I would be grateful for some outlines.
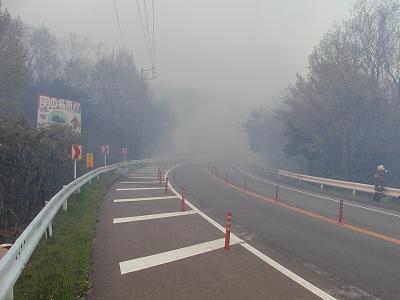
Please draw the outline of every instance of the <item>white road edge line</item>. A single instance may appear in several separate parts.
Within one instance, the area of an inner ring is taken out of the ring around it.
[[[160,190],[165,188],[163,187],[147,187],[143,188],[117,188],[116,191],[131,191],[148,190]]]
[[[114,224],[132,222],[149,220],[165,218],[182,216],[187,215],[196,214],[197,212],[193,210],[188,210],[190,211],[165,213],[158,214],[146,215],[130,217],[114,218],[113,221]]]
[[[219,249],[224,247],[224,238],[219,239],[203,243],[186,247],[157,254],[139,258],[121,262],[119,263],[121,275],[128,273],[134,272],[145,269],[164,264],[183,259],[215,250]]]
[[[153,197],[137,198],[133,198],[119,199],[115,199],[114,202],[115,203],[131,202],[142,201],[162,200],[163,199],[178,199],[178,197],[176,196],[164,196],[162,197]]]
[[[331,300],[338,300],[304,279],[283,266],[247,243],[242,240],[231,232],[231,243],[238,243],[253,254],[271,266],[275,269],[288,277],[314,294],[322,299]],[[205,214],[192,204],[186,200],[186,204],[199,214],[201,216],[225,234],[225,228],[221,225]],[[169,189],[179,197],[179,195],[169,182]],[[170,169],[166,172],[166,176],[168,176],[169,172],[183,165],[179,165]]]
[[[300,193],[324,199],[338,203],[340,202],[339,200],[332,198],[300,190],[298,190],[288,186],[279,184],[282,188]],[[376,209],[355,204],[350,202],[344,201],[344,204],[355,207],[375,212],[395,217],[400,218],[400,215]],[[238,167],[239,171],[259,181],[265,182],[269,184],[276,185],[276,183],[271,181],[266,180],[259,177],[244,170],[240,167]]]

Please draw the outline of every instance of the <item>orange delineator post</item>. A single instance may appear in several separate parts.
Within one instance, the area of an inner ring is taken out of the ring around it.
[[[279,187],[277,184],[275,187],[275,201],[278,202],[279,202]]]
[[[232,220],[232,212],[229,211],[227,214],[226,219],[226,228],[225,241],[224,250],[229,250],[230,248],[230,232]]]
[[[343,224],[343,213],[344,203],[343,199],[340,199],[339,212],[339,223],[342,224]]]
[[[182,187],[181,194],[181,210],[182,212],[185,211],[185,188]]]

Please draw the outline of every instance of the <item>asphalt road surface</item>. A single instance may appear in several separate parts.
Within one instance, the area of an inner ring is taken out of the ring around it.
[[[164,189],[157,182],[157,172],[154,167],[141,171],[134,171],[125,178],[115,183],[104,198],[99,211],[97,231],[92,250],[93,271],[90,277],[92,289],[88,296],[89,299],[316,299],[321,298],[332,299],[325,291],[334,291],[332,282],[323,276],[307,269],[305,273],[310,283],[285,268],[293,265],[280,266],[239,238],[232,234],[230,250],[224,250],[224,229],[190,203],[186,202],[185,211],[181,211],[181,200],[172,189],[165,194]],[[226,187],[208,174],[203,166],[189,166],[176,169],[172,183],[177,189],[182,182],[189,190],[188,201],[194,200],[208,208],[220,219],[220,224],[225,225],[225,215],[229,207],[233,209],[235,224],[241,219],[245,222],[248,218],[256,220],[262,214],[264,218],[268,217],[268,207],[258,210],[266,204],[256,200],[253,204],[247,202],[246,195]],[[254,230],[255,236],[248,234],[241,236],[252,241],[260,240],[259,246],[267,245],[271,237],[272,245],[277,245],[272,236],[265,240],[258,238],[258,231]],[[255,212],[255,216],[239,216],[243,206],[243,213]],[[240,233],[235,225],[233,231]],[[237,202],[239,206],[235,207],[232,202]]]
[[[344,219],[346,226],[326,221],[337,219],[339,204],[333,197],[322,198],[293,190],[280,189],[280,200],[286,207],[267,199],[273,197],[275,190],[274,185],[247,177],[247,189],[262,196],[266,199],[247,193],[224,183],[228,172],[228,183],[242,187],[244,174],[238,170],[237,166],[218,166],[220,181],[208,173],[206,164],[192,164],[179,167],[172,172],[171,179],[172,183],[186,187],[189,201],[219,223],[224,224],[226,211],[231,210],[233,214],[233,232],[248,243],[310,282],[323,289],[339,299],[400,299],[400,288],[399,284],[400,272],[399,264],[400,260],[400,219],[399,212],[382,209],[356,202],[346,201],[344,208]]]

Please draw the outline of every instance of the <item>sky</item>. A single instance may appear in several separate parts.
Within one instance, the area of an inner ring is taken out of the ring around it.
[[[168,98],[177,116],[177,129],[171,133],[170,144],[166,149],[220,157],[235,159],[252,160],[257,158],[248,149],[246,134],[239,128],[253,108],[261,106],[274,107],[281,101],[287,87],[294,82],[296,72],[305,74],[308,56],[326,32],[349,15],[354,0],[167,0],[162,1],[154,0],[155,16],[155,50],[157,78],[150,83],[154,91],[161,98]],[[112,0],[2,0],[2,5],[14,15],[19,15],[26,22],[32,24],[44,23],[60,37],[75,32],[96,42],[101,41],[110,47],[118,47],[122,45]],[[125,45],[133,50],[138,68],[148,68],[150,63],[145,44],[136,1],[130,0],[116,0]],[[151,0],[146,0],[149,18],[151,14]]]

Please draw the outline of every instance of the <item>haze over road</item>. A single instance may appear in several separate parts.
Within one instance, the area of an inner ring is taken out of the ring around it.
[[[259,199],[232,188],[208,174],[206,164],[180,167],[173,172],[173,181],[186,187],[193,203],[222,224],[226,210],[232,210],[234,222],[233,232],[264,253],[277,260],[286,266],[291,266],[296,272],[312,282],[326,285],[332,295],[349,299],[353,296],[360,299],[372,299],[376,297],[383,299],[395,299],[400,297],[398,282],[400,271],[396,263],[400,260],[399,245],[318,220]],[[356,208],[345,207],[345,217],[346,221],[399,239],[399,218]],[[337,216],[337,205],[335,210],[330,201],[319,199],[292,191],[286,191],[281,194],[282,201],[306,209],[329,216]],[[229,180],[241,187],[243,177],[236,166],[219,166],[220,177],[224,179],[225,170],[229,171]],[[263,182],[249,181],[249,189],[258,193],[271,196],[274,194],[274,187]],[[399,212],[391,212],[397,216]]]

